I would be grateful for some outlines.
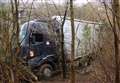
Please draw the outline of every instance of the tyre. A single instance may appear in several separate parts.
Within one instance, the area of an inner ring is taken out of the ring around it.
[[[53,69],[51,65],[49,64],[43,64],[40,68],[38,74],[39,74],[38,77],[39,79],[43,78],[41,79],[48,79],[52,76],[53,72]]]

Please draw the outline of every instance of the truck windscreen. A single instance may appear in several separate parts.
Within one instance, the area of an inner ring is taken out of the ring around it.
[[[22,25],[20,29],[19,38],[19,42],[22,43],[26,41],[28,40],[26,40],[24,41],[26,35],[27,37],[27,34],[31,31],[35,33],[41,33],[45,35],[45,34],[49,34],[50,36],[50,31],[48,27],[48,23],[44,22],[39,22],[29,21],[31,22],[27,22]]]
[[[26,34],[27,30],[27,24],[25,22],[25,25],[24,23],[20,29],[19,38],[19,42],[22,42],[24,39],[27,33]]]

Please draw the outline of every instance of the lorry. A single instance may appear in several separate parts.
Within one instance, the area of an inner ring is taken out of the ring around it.
[[[59,46],[58,40],[59,42],[59,37],[57,37],[59,33],[59,30],[60,26],[58,22],[56,20],[52,19],[43,19],[44,18],[37,20],[37,19],[30,21],[29,21],[25,23],[21,26],[19,35],[20,45],[21,49],[19,55],[27,64],[35,74],[36,75],[39,77],[43,77],[48,78],[52,76],[53,75],[53,71],[54,71],[58,68],[59,62],[59,58],[58,53],[59,49],[58,45]]]
[[[29,21],[25,23],[21,26],[19,38],[20,40],[21,51],[20,52],[20,57],[21,57],[25,60],[26,60],[28,66],[30,66],[32,71],[39,77],[50,78],[53,74],[53,72],[59,69],[60,69],[60,58],[61,60],[60,53],[61,55],[60,50],[61,41],[60,43],[61,33],[61,23],[58,19],[54,18],[49,19],[41,18],[43,19]],[[70,60],[70,55],[69,57],[71,50],[71,31],[70,20],[68,19],[66,19],[63,27],[64,33],[64,49],[66,62],[69,62]],[[79,51],[76,46],[75,51],[75,60],[73,61],[77,61],[76,66],[82,68],[80,67],[84,67],[90,65],[91,61],[93,61],[92,53],[87,55],[88,56],[81,56],[80,53],[77,52]],[[79,38],[83,38],[81,36],[82,30],[85,26],[86,25],[92,26],[92,28],[94,24],[97,25],[95,24],[84,21],[81,21],[75,20],[76,40],[75,41],[78,46],[79,44],[81,39]]]

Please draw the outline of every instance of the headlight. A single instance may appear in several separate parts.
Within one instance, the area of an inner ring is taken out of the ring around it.
[[[50,42],[48,41],[47,40],[46,45],[50,45]]]
[[[32,51],[30,51],[30,57],[34,57],[34,52]]]

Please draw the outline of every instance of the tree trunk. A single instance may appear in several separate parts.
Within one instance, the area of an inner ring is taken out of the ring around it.
[[[15,4],[15,18],[14,16],[16,30],[16,38],[18,46],[19,46],[19,13],[18,8],[19,4],[19,0],[14,0]]]
[[[115,83],[120,83],[119,76],[119,41],[118,30],[117,32],[118,28],[120,32],[120,28],[119,15],[119,0],[113,0],[112,4],[113,14],[113,26],[114,40],[115,54],[115,68],[116,66],[115,71]]]
[[[61,47],[62,59],[62,63],[63,75],[64,80],[66,77],[66,71],[67,73],[66,69],[67,71],[66,66],[66,56],[64,52],[64,29],[63,28],[67,14],[68,6],[66,6],[66,10],[65,11],[63,20],[61,28]],[[68,5],[67,3],[66,5]]]
[[[70,0],[70,10],[71,24],[72,36],[71,49],[71,78],[70,83],[75,83],[75,74],[74,63],[74,59],[75,49],[74,51],[75,47],[75,35],[74,22],[74,13],[73,4],[73,0]]]
[[[20,46],[19,43],[19,16],[18,18],[19,13],[18,8],[19,4],[19,0],[11,0],[12,16],[13,20],[13,26],[14,32],[12,32],[16,34],[15,37],[17,39],[14,40],[16,45],[14,46],[19,47]],[[11,69],[11,75],[13,82],[14,83],[19,83],[19,78],[17,76],[17,71],[16,66],[17,64],[16,59],[17,53],[13,53],[15,54],[11,53],[12,60],[11,63],[11,67],[12,71]]]

